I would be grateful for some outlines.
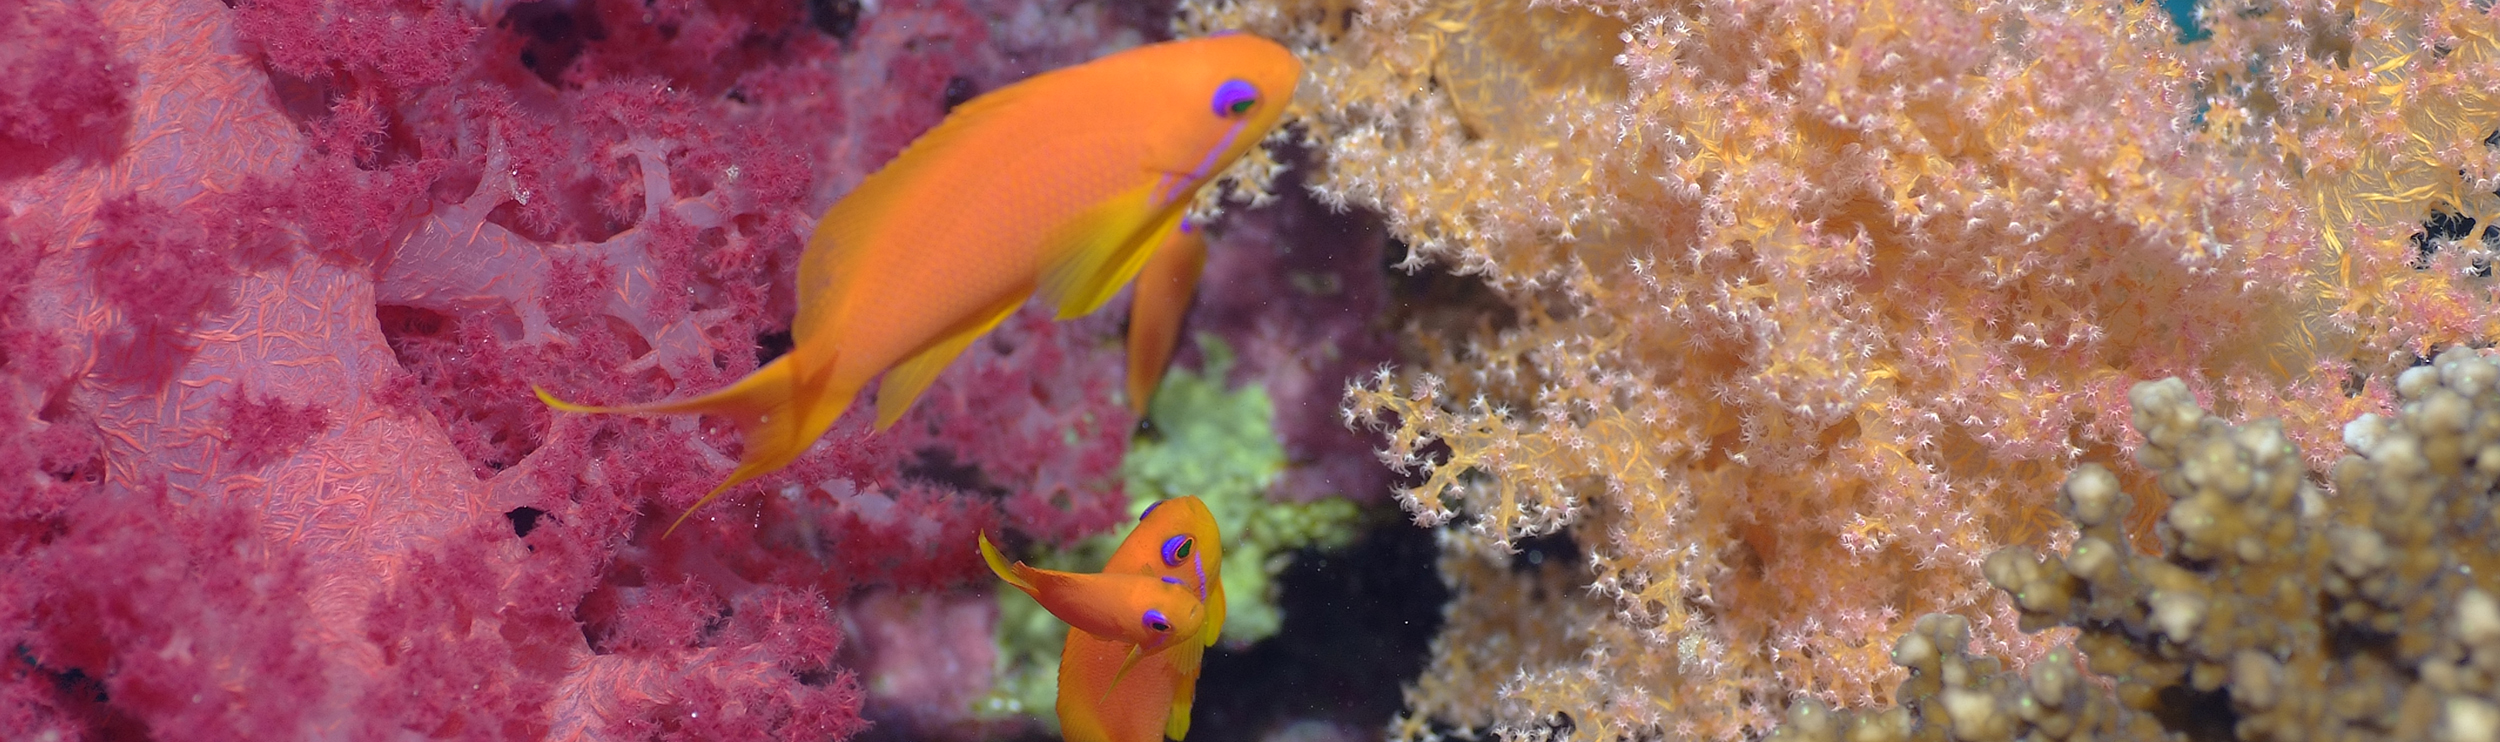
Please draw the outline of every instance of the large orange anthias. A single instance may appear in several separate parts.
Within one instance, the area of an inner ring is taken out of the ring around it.
[[[1132,394],[1150,392],[1171,346],[1177,326],[1205,248],[1182,222],[1195,194],[1275,128],[1297,85],[1302,66],[1284,47],[1255,35],[1227,34],[1144,46],[1030,78],[967,101],[827,211],[800,261],[792,351],[726,388],[688,399],[609,407],[572,404],[539,390],[547,405],[574,412],[716,414],[735,421],[746,445],[738,468],[687,513],[713,500],[730,487],[784,467],[822,436],[870,381],[884,374],[876,400],[878,429],[890,426],[956,356],[1038,293],[1064,319],[1092,313],[1152,261],[1159,281],[1137,310],[1152,315],[1132,322],[1152,363],[1132,363]]]
[[[1075,574],[1007,564],[983,536],[978,545],[994,573],[1028,593],[1071,627],[1063,646],[1056,708],[1066,742],[1151,742],[1186,738],[1204,651],[1220,636],[1227,606],[1219,574],[1222,551],[1217,524],[1202,500],[1185,496],[1151,504],[1098,574]],[[1194,633],[1139,631],[1135,625],[1154,623],[1141,612],[1157,609],[1169,617],[1175,588],[1190,602],[1203,606]],[[1024,575],[1041,571],[1058,577],[1049,586]]]

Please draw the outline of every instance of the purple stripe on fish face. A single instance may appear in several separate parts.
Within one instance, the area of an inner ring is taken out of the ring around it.
[[[1188,173],[1177,177],[1167,173],[1158,184],[1156,202],[1158,206],[1167,205],[1178,198],[1181,192],[1194,185],[1204,181],[1247,124],[1247,120],[1236,120],[1227,130],[1225,134],[1213,148],[1206,153],[1201,162]]]
[[[1206,177],[1221,158],[1224,152],[1232,146],[1239,133],[1246,127],[1248,121],[1236,121],[1214,147],[1203,157],[1201,162],[1187,176],[1192,181],[1198,181]]]
[[[1160,207],[1168,204],[1175,199],[1180,188],[1188,182],[1183,175],[1166,173],[1159,176],[1154,189],[1153,202],[1155,206]]]
[[[1147,518],[1156,508],[1163,504],[1164,500],[1157,500],[1146,507],[1140,514],[1138,518],[1141,522]]]
[[[1202,554],[1194,548],[1195,544],[1192,536],[1184,533],[1168,537],[1161,547],[1161,557],[1167,567],[1178,567],[1185,561],[1192,566],[1196,574],[1198,597],[1202,602],[1207,599],[1208,588]],[[1164,580],[1177,582],[1167,576]]]

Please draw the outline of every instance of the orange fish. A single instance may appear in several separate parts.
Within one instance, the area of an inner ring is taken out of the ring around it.
[[[1075,630],[1103,639],[1134,646],[1129,662],[1197,639],[1205,617],[1204,602],[1178,578],[1162,578],[1141,574],[1085,574],[1035,568],[1018,561],[1010,566],[983,534],[976,537],[981,554],[995,574],[1028,595]]]
[[[699,509],[728,488],[788,465],[827,430],[871,379],[884,375],[876,400],[878,429],[890,426],[959,353],[1038,293],[1063,319],[1088,314],[1110,299],[1177,230],[1196,193],[1274,129],[1298,82],[1302,66],[1284,47],[1254,35],[1229,34],[1144,46],[1033,77],[967,101],[828,211],[800,260],[792,351],[728,387],[690,399],[613,407],[578,406],[539,391],[547,405],[575,412],[716,414],[729,418],[741,428],[745,447],[738,469],[694,506]]]
[[[1219,638],[1227,607],[1219,573],[1222,551],[1218,527],[1209,509],[1196,496],[1163,500],[1150,506],[1106,563],[1101,575],[1139,575],[1191,591],[1204,604],[1204,618],[1195,635],[1150,654],[1140,646],[1085,630],[1071,630],[1065,641],[1059,674],[1057,709],[1066,742],[1155,742],[1186,737],[1204,650]],[[1065,621],[1070,617],[1053,609]]]

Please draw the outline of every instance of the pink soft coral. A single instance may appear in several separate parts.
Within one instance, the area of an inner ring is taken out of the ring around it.
[[[129,71],[109,64],[116,42],[112,31],[97,21],[95,9],[84,4],[11,0],[0,0],[0,70],[41,71],[0,77],[0,178],[22,176],[75,153],[87,151],[128,113],[127,89],[132,85]]]
[[[38,61],[0,68],[0,162],[0,517],[0,642],[16,648],[0,673],[0,730],[108,739],[175,730],[198,737],[807,738],[844,737],[863,728],[861,683],[836,663],[841,605],[861,588],[956,585],[981,573],[969,551],[930,547],[1009,527],[1058,542],[1107,529],[1123,513],[1113,474],[1131,421],[1111,396],[1120,372],[1107,321],[1061,325],[1023,317],[973,351],[894,432],[872,436],[854,419],[790,469],[739,491],[670,540],[656,533],[734,462],[735,437],[708,420],[553,416],[527,393],[538,382],[603,400],[648,399],[718,386],[756,367],[793,309],[785,287],[814,214],[943,113],[949,96],[1005,81],[986,27],[1009,10],[941,0],[889,4],[836,41],[787,3],[594,1],[479,8],[427,0],[117,0],[91,5],[0,2],[0,59]],[[38,144],[63,153],[30,160],[5,155]],[[1071,35],[1026,44],[1092,43]]]

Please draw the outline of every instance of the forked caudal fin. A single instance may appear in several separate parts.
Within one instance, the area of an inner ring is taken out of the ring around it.
[[[609,407],[587,406],[560,400],[542,388],[532,387],[539,398],[549,406],[569,412],[615,414],[709,414],[729,418],[741,432],[744,450],[739,466],[723,481],[676,519],[662,537],[672,534],[692,513],[722,495],[728,488],[786,466],[805,451],[842,413],[849,399],[825,399],[821,383],[811,390],[804,388],[790,356],[786,354],[725,388],[689,399]]]

